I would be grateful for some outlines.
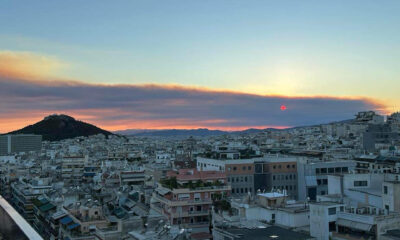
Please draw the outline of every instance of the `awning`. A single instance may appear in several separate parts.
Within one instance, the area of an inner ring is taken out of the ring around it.
[[[374,225],[358,222],[353,221],[344,219],[338,219],[336,222],[337,225],[344,226],[350,228],[359,230],[369,232],[373,226]]]
[[[160,195],[164,195],[170,192],[171,192],[171,190],[163,187],[159,187],[154,191],[157,191]]]
[[[72,230],[73,229],[80,226],[80,224],[76,223],[69,225],[67,227],[68,230]]]
[[[56,206],[50,203],[47,203],[47,204],[40,206],[39,209],[44,212],[46,212],[54,208],[56,208]]]
[[[306,184],[307,187],[316,186],[317,186],[316,176],[305,176],[305,180]]]
[[[86,174],[85,172],[83,176],[88,177],[92,177],[96,175],[96,173],[92,172],[86,172]]]
[[[60,222],[61,224],[66,225],[72,222],[72,219],[68,216],[65,217],[60,220]]]

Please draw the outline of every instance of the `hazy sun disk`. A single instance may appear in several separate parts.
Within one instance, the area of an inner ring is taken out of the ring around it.
[[[281,111],[284,111],[288,108],[284,105],[281,105],[280,107]]]

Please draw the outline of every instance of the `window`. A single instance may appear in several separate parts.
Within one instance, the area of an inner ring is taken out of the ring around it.
[[[336,167],[335,170],[336,173],[340,173],[341,172],[341,168],[340,167]]]
[[[286,174],[285,179],[288,180],[288,176]]]
[[[237,169],[237,167],[233,167],[233,171],[236,171]]]
[[[228,167],[228,171],[231,171],[231,169],[232,168]]]
[[[295,164],[292,164],[292,168],[295,168]]]
[[[274,176],[276,175],[273,175],[273,179],[274,181],[276,177]]]
[[[278,165],[278,168],[281,169],[281,165]]]
[[[247,180],[247,177],[244,177],[244,181],[247,182],[248,178]]]
[[[328,168],[328,173],[334,173],[334,168]]]
[[[328,184],[328,179],[323,179],[322,182],[325,186],[326,185]]]
[[[230,182],[230,178],[228,176],[227,181]]]
[[[290,165],[287,165],[288,170],[290,167]]]
[[[366,181],[354,181],[354,186],[357,187],[367,186],[368,184],[368,182]]]
[[[248,167],[249,172],[252,168],[251,166],[248,166]]]
[[[232,184],[233,183],[235,182],[235,178],[233,176],[231,180],[232,180]]]
[[[276,167],[277,166],[273,165],[273,169],[276,169]]]
[[[340,208],[341,213],[342,212],[344,211],[344,207],[342,205]]]
[[[388,194],[388,187],[386,186],[384,186],[384,194]]]
[[[320,168],[316,168],[316,174],[320,174]]]
[[[347,173],[348,171],[348,167],[342,167],[342,171],[343,173]]]
[[[245,165],[244,167],[243,165],[242,170],[245,171],[246,169]]]

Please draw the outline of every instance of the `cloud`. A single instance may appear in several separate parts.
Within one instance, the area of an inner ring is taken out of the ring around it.
[[[67,64],[62,62],[55,58],[36,54],[31,52],[0,51],[0,76],[8,78],[16,78],[36,80],[49,78],[55,76],[57,72],[58,72],[67,66]]]
[[[81,120],[85,120],[110,130],[115,130],[131,128],[192,128],[205,127],[215,129],[240,129],[252,127],[284,127],[323,123],[352,118],[356,112],[366,110],[383,110],[385,106],[371,99],[361,98],[307,97],[267,96],[226,91],[218,91],[200,88],[193,88],[171,85],[100,85],[66,81],[28,81],[20,78],[0,77],[0,133],[23,127],[22,123],[36,121],[51,113],[62,113],[69,114]],[[280,111],[280,105],[286,105],[287,111]]]

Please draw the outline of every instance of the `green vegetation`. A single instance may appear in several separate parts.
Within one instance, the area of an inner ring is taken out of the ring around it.
[[[169,178],[160,180],[160,182],[162,185],[163,186],[170,189],[174,189],[178,188],[178,183],[176,177],[173,177]]]
[[[172,177],[166,179],[160,180],[160,182],[162,186],[170,189],[174,189],[185,188],[194,189],[204,187],[221,186],[225,185],[224,184],[218,181],[210,182],[204,182],[200,180],[199,180],[195,182],[191,181],[187,181],[189,182],[184,184],[179,184],[177,181],[176,177]]]

